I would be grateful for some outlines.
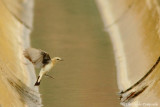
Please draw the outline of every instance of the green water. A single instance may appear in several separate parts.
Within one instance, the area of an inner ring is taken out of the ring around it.
[[[33,47],[42,49],[50,53],[51,57],[57,56],[61,57],[65,60],[59,63],[49,74],[54,76],[55,80],[45,77],[43,78],[40,86],[40,90],[42,97],[44,107],[108,107],[106,106],[115,107],[120,107],[117,94],[116,93],[118,92],[116,80],[116,72],[115,68],[113,52],[110,40],[106,33],[104,31],[103,24],[99,13],[95,3],[93,0],[44,0],[39,0],[35,2],[34,29],[31,36],[32,45]]]

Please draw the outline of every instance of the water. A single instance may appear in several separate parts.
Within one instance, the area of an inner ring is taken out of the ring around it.
[[[80,1],[71,0],[67,1],[63,0],[51,0],[43,1],[45,0],[40,0],[35,2],[35,13],[34,30],[31,37],[32,42],[32,46],[38,48],[42,49],[48,52],[51,57],[57,56],[61,57],[65,60],[57,64],[53,70],[49,74],[56,78],[53,80],[46,77],[43,78],[40,87],[40,91],[42,95],[43,105],[46,107],[94,107],[108,107],[106,106],[115,107],[119,107],[120,105],[116,93],[118,92],[116,80],[116,73],[115,69],[114,62],[113,52],[110,40],[108,36],[104,30],[103,23],[96,5],[94,1],[90,0],[78,0]]]

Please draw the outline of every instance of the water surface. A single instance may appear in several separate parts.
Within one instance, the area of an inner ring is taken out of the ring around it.
[[[116,75],[112,46],[108,36],[104,30],[102,21],[96,5],[94,1],[90,0],[78,0],[80,1],[71,0],[67,1],[63,0],[51,0],[43,1],[45,0],[40,0],[35,2],[35,13],[34,30],[31,37],[33,47],[40,48],[50,53],[51,57],[57,56],[61,57],[65,60],[59,63],[49,74],[54,76],[54,80],[44,77],[41,82],[40,91],[42,93],[42,97],[43,103],[45,107],[101,107],[108,107],[106,106],[115,107],[120,107],[119,102],[116,93],[119,91],[117,90]]]

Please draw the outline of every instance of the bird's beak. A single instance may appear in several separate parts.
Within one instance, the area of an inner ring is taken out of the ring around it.
[[[60,61],[64,61],[62,58]]]

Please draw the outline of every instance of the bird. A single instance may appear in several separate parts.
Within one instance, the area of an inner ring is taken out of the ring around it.
[[[54,57],[51,59],[49,54],[46,52],[40,49],[31,48],[27,48],[26,50],[25,48],[23,55],[24,53],[25,58],[27,58],[35,67],[36,68],[40,68],[40,70],[37,80],[34,85],[35,86],[39,86],[42,78],[44,74],[45,75],[48,76],[46,73],[50,71],[55,65],[57,62],[62,61],[63,61],[62,58],[58,57]],[[51,77],[50,75],[49,77]]]

